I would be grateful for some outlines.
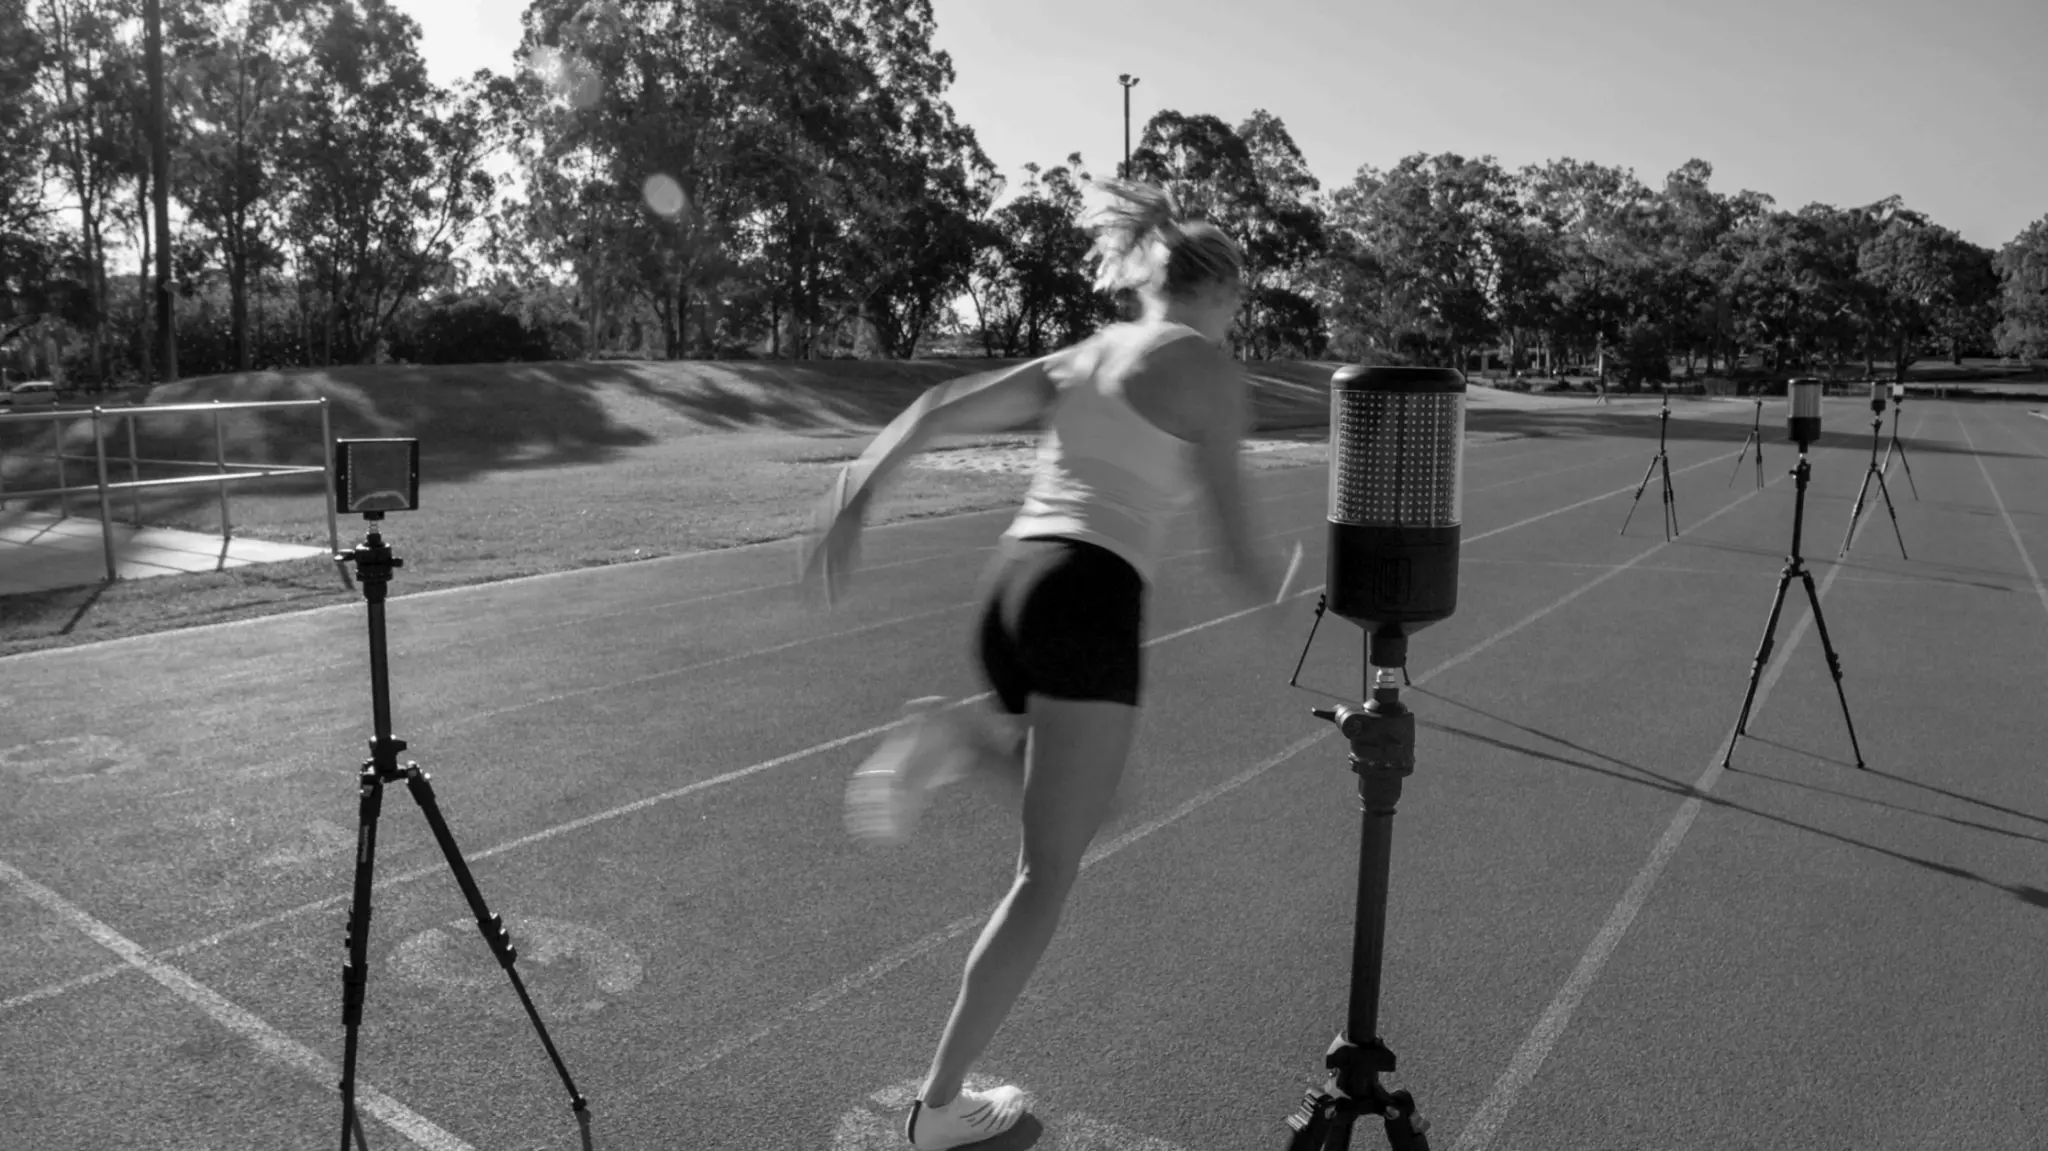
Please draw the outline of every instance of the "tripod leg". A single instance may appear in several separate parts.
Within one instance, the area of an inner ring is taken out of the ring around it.
[[[1854,730],[1842,684],[1842,672],[1838,655],[1831,642],[1822,612],[1820,599],[1811,575],[1803,570],[1801,574],[1830,673],[1835,683],[1858,768],[1862,770],[1865,766]]]
[[[1890,516],[1901,551],[1902,559],[1908,558],[1902,536],[1897,521],[1895,509],[1889,497],[1888,490],[1882,472],[1876,472],[1876,477],[1880,491]]]
[[[1667,541],[1681,534],[1675,508],[1675,492],[1672,483],[1668,460],[1668,456],[1660,455],[1663,487],[1663,499],[1668,527],[1667,534]]]
[[[360,778],[358,846],[346,940],[348,959],[344,968],[343,1019],[345,1031],[343,1067],[339,1087],[343,1097],[343,1123],[340,1142],[341,1151],[348,1151],[352,1131],[360,1151],[365,1147],[360,1118],[355,1106],[355,1079],[360,1025],[366,993],[367,971],[367,949],[373,880],[376,828],[381,805],[382,783],[372,763],[365,761]]]
[[[576,1088],[515,967],[517,954],[499,917],[490,912],[440,812],[427,774],[414,763],[408,763],[406,773],[409,788],[427,820],[475,917],[480,930],[512,984],[572,1100],[572,1108],[584,1122],[588,1103]]]
[[[1787,590],[1796,570],[1804,572],[1789,560],[1779,579],[1762,641],[1754,658],[1744,701],[1736,726],[1730,738],[1722,767],[1729,768],[1736,738],[1746,733],[1746,723],[1750,713],[1761,675],[1773,649],[1775,636]]]
[[[1852,511],[1838,557],[1846,555],[1866,498],[1871,476],[1875,473],[1874,465],[1866,474]]]
[[[1916,501],[1918,500],[1917,487],[1913,477],[1910,465],[1910,461],[1903,443],[1895,440],[1894,443],[1897,448],[1900,460],[1909,480],[1909,487]]]
[[[1619,534],[1625,534],[1629,522],[1643,493],[1655,472],[1657,467],[1657,459],[1653,458],[1648,467],[1640,484],[1633,497],[1631,508],[1625,519]]]
[[[1732,487],[1735,478],[1739,477],[1740,465],[1748,454],[1750,445],[1756,438],[1754,433],[1748,433],[1742,448],[1739,452],[1728,486]]]
[[[1305,658],[1321,619],[1326,609],[1328,596],[1326,591],[1320,595],[1314,612],[1311,629],[1298,662],[1294,674],[1290,678],[1289,687],[1295,686],[1301,669],[1305,662]]]

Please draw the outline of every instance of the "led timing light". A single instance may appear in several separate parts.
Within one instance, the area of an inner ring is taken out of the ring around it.
[[[1327,597],[1331,610],[1389,640],[1451,616],[1456,609],[1462,510],[1466,384],[1461,373],[1449,369],[1351,366],[1334,374],[1332,388]]]
[[[1822,381],[1814,379],[1794,379],[1789,382],[1788,434],[1790,439],[1804,448],[1819,439],[1821,428]]]
[[[1886,407],[1888,390],[1885,384],[1878,382],[1871,382],[1869,396],[1871,409],[1874,414],[1882,415]]]

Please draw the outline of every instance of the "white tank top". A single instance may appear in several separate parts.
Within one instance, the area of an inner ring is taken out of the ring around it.
[[[1196,445],[1158,427],[1132,407],[1123,391],[1124,370],[1103,365],[1105,349],[1099,345],[1085,353],[1081,373],[1062,387],[1038,450],[1034,473],[1023,506],[1004,535],[1008,538],[1066,537],[1101,546],[1126,560],[1148,584],[1154,579],[1169,520],[1193,498],[1198,478],[1195,469]],[[1124,365],[1142,362],[1145,354],[1181,338],[1201,338],[1193,329],[1176,324],[1162,326],[1141,351],[1117,357]]]

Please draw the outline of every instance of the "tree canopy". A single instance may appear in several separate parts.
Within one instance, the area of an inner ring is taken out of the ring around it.
[[[152,245],[172,253],[180,366],[190,374],[304,364],[593,357],[913,357],[940,348],[999,356],[1034,355],[1114,320],[1120,304],[1091,288],[1079,219],[1089,172],[1078,153],[1006,181],[947,99],[955,77],[928,0],[529,0],[517,60],[444,88],[428,78],[414,22],[385,0],[163,0],[173,234],[150,235],[152,130],[139,0],[0,0],[0,363],[102,385],[149,376]],[[1630,381],[1755,360],[1775,369],[1880,358],[1899,372],[1926,355],[2048,355],[2048,216],[1993,253],[1888,196],[1864,205],[1782,207],[1763,191],[1718,189],[1703,158],[1647,183],[1632,171],[1569,157],[1509,170],[1491,156],[1416,153],[1324,188],[1278,114],[1261,108],[1236,125],[1201,110],[1161,110],[1141,127],[1131,168],[1237,238],[1246,254],[1244,306],[1232,335],[1239,355],[1466,364],[1482,353],[1549,368],[1596,363]]]

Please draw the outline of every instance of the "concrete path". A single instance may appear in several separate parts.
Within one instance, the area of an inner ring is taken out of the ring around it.
[[[85,517],[64,517],[38,512],[0,511],[0,596],[86,585],[104,581],[107,570],[107,546],[102,520]],[[327,549],[186,531],[115,523],[111,530],[114,567],[119,579],[134,579],[188,572],[202,572],[327,554]]]

